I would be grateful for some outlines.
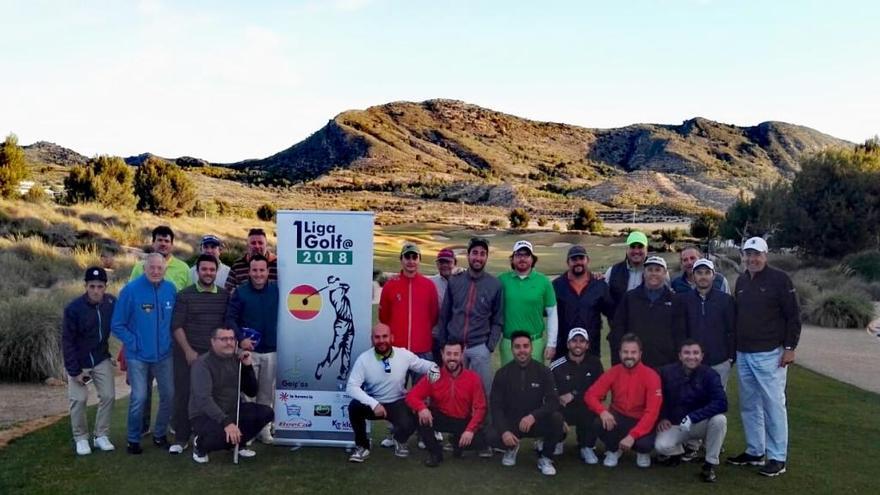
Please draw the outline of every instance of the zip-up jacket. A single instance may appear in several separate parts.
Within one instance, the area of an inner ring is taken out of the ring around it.
[[[423,377],[408,393],[406,397],[406,404],[416,413],[429,407],[426,403],[430,399],[430,408],[438,410],[446,416],[459,419],[469,419],[465,430],[473,432],[479,429],[487,411],[487,406],[482,384],[478,374],[470,370],[461,368],[459,375],[454,377],[445,367],[441,366],[440,377],[435,383],[431,383],[427,377]]]
[[[127,361],[136,360],[147,362],[157,362],[167,358],[171,351],[171,321],[177,293],[173,284],[165,280],[155,285],[148,280],[145,274],[130,282],[121,290],[114,310],[111,331],[125,345],[125,357]]]
[[[93,368],[104,360],[110,358],[109,347],[109,339],[111,331],[111,323],[116,297],[105,294],[100,302],[96,304],[90,302],[86,293],[67,304],[64,310],[62,332],[62,347],[65,368],[69,376],[74,377],[80,375],[83,369]]]
[[[430,279],[418,273],[410,278],[401,273],[387,281],[382,288],[378,312],[379,321],[390,326],[394,346],[406,348],[417,354],[431,352],[433,341],[432,331],[437,321],[439,310],[436,287]]]
[[[702,364],[689,374],[681,363],[674,363],[663,367],[660,371],[663,393],[663,404],[660,418],[669,420],[673,424],[679,424],[685,416],[689,416],[692,423],[698,423],[728,410],[727,398],[721,382],[720,376],[709,366]]]
[[[164,279],[173,284],[176,290],[180,291],[193,283],[190,277],[190,267],[183,261],[173,256],[166,260],[166,269]],[[142,261],[135,264],[132,269],[129,279],[130,282],[144,275],[144,262]]]
[[[256,290],[249,281],[237,287],[230,299],[226,315],[227,326],[234,330],[239,341],[244,338],[241,328],[245,327],[254,329],[261,333],[260,342],[253,352],[264,353],[275,352],[277,347],[277,325],[279,302],[279,293],[277,283],[269,281],[262,289]]]
[[[603,374],[585,393],[584,399],[589,409],[599,415],[607,410],[602,403],[610,390],[612,395],[610,407],[612,411],[637,420],[637,424],[628,433],[636,440],[650,433],[653,429],[658,419],[663,402],[661,381],[657,372],[641,363],[630,369],[621,364],[615,365]]]
[[[496,372],[491,389],[491,416],[496,429],[500,433],[507,431],[517,431],[517,426],[522,417],[532,414],[537,421],[547,417],[560,409],[559,399],[552,374],[546,366],[531,359],[524,367],[513,361],[502,367]]]
[[[230,267],[224,288],[230,292],[249,281],[249,273],[250,255],[246,254],[234,262]],[[277,282],[277,256],[272,253],[267,253],[266,257],[268,261],[269,281],[273,282]]]
[[[468,270],[450,277],[441,313],[441,321],[437,338],[437,346],[442,346],[450,339],[455,339],[464,343],[467,348],[485,344],[490,351],[494,350],[502,335],[503,323],[503,297],[501,285],[497,278],[483,271],[475,276]]]
[[[610,295],[613,302],[612,313],[616,313],[617,306],[620,304],[625,294],[629,291],[637,287],[642,283],[643,277],[643,266],[635,270],[631,270],[628,262],[626,259],[613,265],[605,272],[605,278],[609,286]]]
[[[557,392],[560,396],[570,393],[577,399],[581,398],[586,391],[603,374],[604,370],[602,363],[597,357],[587,353],[580,364],[572,360],[566,355],[552,362],[549,368],[553,374]]]
[[[613,316],[614,302],[611,297],[608,284],[603,280],[596,280],[590,275],[590,279],[587,285],[580,294],[576,293],[569,282],[568,274],[563,274],[552,281],[557,301],[557,312],[560,330],[558,334],[556,344],[557,354],[562,353],[567,347],[568,332],[573,328],[579,327],[587,330],[591,344],[589,351],[594,356],[600,356],[601,343],[602,314],[611,322]]]
[[[736,283],[736,349],[742,352],[767,352],[782,346],[793,349],[798,345],[801,329],[800,311],[795,289],[789,276],[780,270],[767,266],[752,279],[748,271],[740,275]]]
[[[620,338],[627,333],[633,333],[642,340],[642,363],[656,369],[663,365],[677,361],[678,344],[684,340],[682,327],[676,324],[674,293],[665,285],[661,287],[661,296],[652,302],[643,283],[642,285],[626,293],[617,309],[608,338],[611,350],[611,360],[613,364],[619,363]]]
[[[695,289],[695,285],[693,285],[687,280],[686,273],[682,271],[681,275],[671,280],[671,288],[677,293],[684,293]],[[715,273],[713,281],[713,288],[725,293],[730,294],[730,289],[726,277],[720,273]]]
[[[198,357],[190,371],[191,380],[188,413],[190,419],[202,416],[206,416],[216,422],[226,426],[236,421],[236,410],[241,392],[250,397],[256,397],[258,390],[258,382],[253,367],[241,365],[241,390],[238,389],[239,360],[234,356],[222,357],[210,351]]]
[[[733,297],[719,290],[712,288],[705,298],[695,289],[677,295],[675,305],[679,319],[677,326],[683,328],[684,336],[695,340],[700,343],[704,353],[703,363],[713,366],[735,358],[734,326],[735,322],[735,309]]]

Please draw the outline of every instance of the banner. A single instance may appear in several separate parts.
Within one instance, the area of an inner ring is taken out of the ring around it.
[[[345,390],[351,367],[358,356],[371,346],[373,251],[373,214],[357,212],[279,211],[277,215],[278,239],[278,282],[281,293],[278,320],[278,361],[275,400],[275,443],[283,445],[354,447],[348,414],[348,406],[351,400]]]

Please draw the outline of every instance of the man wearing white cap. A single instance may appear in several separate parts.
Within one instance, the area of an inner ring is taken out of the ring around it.
[[[550,368],[553,373],[565,422],[575,427],[580,455],[583,461],[588,464],[598,464],[598,459],[594,450],[599,431],[597,420],[598,416],[587,408],[584,398],[585,391],[602,375],[604,369],[599,358],[588,351],[591,344],[587,330],[583,328],[573,328],[567,333],[567,354],[551,363]],[[556,445],[556,455],[562,454],[563,441]]]
[[[682,326],[677,324],[674,293],[666,284],[667,271],[665,259],[657,256],[651,256],[644,262],[644,281],[639,287],[626,293],[618,306],[608,339],[611,347],[612,364],[619,364],[620,339],[624,334],[632,333],[642,340],[642,363],[654,369],[677,360],[677,347],[684,338]]]
[[[200,254],[207,254],[215,257],[218,261],[218,268],[214,284],[220,287],[225,287],[226,281],[230,271],[230,267],[222,262],[220,258],[222,250],[222,241],[216,236],[212,234],[203,235],[200,245]],[[199,277],[197,270],[197,264],[194,264],[190,271],[190,276],[193,284],[198,283]]]
[[[747,240],[743,246],[743,257],[747,271],[739,276],[735,286],[736,308],[736,341],[739,384],[740,406],[746,442],[746,450],[742,454],[726,459],[729,464],[763,466],[759,473],[773,478],[786,472],[788,429],[785,391],[788,365],[794,361],[801,328],[800,311],[795,290],[791,280],[786,273],[767,265],[767,243],[759,236]]]
[[[503,288],[504,306],[504,317],[503,336],[500,347],[502,366],[512,361],[511,336],[515,331],[525,331],[532,337],[532,359],[542,363],[555,357],[558,326],[555,291],[548,277],[534,269],[538,259],[530,242],[523,240],[515,242],[510,258],[512,271],[501,274],[498,278]]]

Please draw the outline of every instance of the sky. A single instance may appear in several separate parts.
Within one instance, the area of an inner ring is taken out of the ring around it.
[[[186,155],[223,163],[269,156],[303,140],[341,112],[390,102],[451,98],[526,118],[603,128],[639,123],[677,124],[696,116],[741,126],[776,120],[803,125],[858,143],[880,132],[880,1],[767,1],[729,0],[525,1],[319,0],[238,2],[214,0],[0,1],[0,132],[17,134],[21,145],[47,140],[89,156],[104,154],[126,156],[149,152],[171,158]]]

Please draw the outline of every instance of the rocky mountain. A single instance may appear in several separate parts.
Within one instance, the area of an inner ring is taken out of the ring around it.
[[[37,165],[55,165],[66,166],[86,163],[88,159],[87,157],[69,149],[47,141],[39,141],[27,146],[23,146],[24,153],[29,163]]]

